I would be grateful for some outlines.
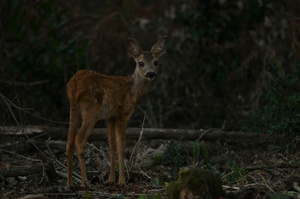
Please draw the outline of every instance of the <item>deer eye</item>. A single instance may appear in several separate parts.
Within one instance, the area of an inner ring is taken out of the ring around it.
[[[138,62],[139,66],[142,67],[144,66],[144,62]]]
[[[156,59],[154,62],[155,67],[156,66],[158,65],[158,61]]]

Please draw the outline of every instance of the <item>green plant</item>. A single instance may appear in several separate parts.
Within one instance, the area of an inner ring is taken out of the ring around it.
[[[92,196],[91,192],[87,191],[84,193],[84,199],[91,199],[92,197]]]
[[[152,162],[153,160],[152,167],[159,165],[161,165],[161,164],[163,161],[163,154],[156,154],[156,155],[152,157]]]
[[[210,149],[208,145],[207,144],[196,141],[183,144],[183,143],[172,141],[170,141],[166,150],[164,153],[163,158],[162,164],[170,167],[171,169],[171,173],[172,179],[175,179],[180,168],[190,165],[196,165],[199,163],[200,159],[204,165],[209,168],[211,166],[209,161],[210,155]]]
[[[171,141],[168,144],[168,146],[164,154],[163,164],[171,167],[171,175],[173,179],[175,179],[180,168],[184,166],[185,165],[187,165],[188,161],[186,147],[182,144],[177,142]]]
[[[192,142],[193,150],[193,165],[196,165],[198,161],[200,154],[200,143],[198,142]]]
[[[151,193],[151,194],[144,195],[140,195],[139,194],[138,199],[161,199],[161,195],[160,194]]]
[[[266,132],[273,136],[271,138],[280,142],[291,149],[296,149],[299,144],[295,138],[297,137],[300,130],[300,86],[299,82],[300,76],[300,72],[299,67],[295,67],[295,71],[291,73],[286,74],[283,67],[281,63],[277,63],[268,68],[272,76],[268,82],[268,87],[263,98],[263,104],[262,108],[255,112],[251,114],[248,121],[243,121],[246,123],[245,127],[257,131]]]
[[[223,174],[222,178],[224,178],[227,182],[229,184],[234,183],[240,180],[245,174],[245,169],[239,165],[234,161],[230,161],[226,163],[228,168],[229,168],[228,171],[224,174]]]
[[[151,180],[151,184],[153,184],[155,186],[164,186],[165,184],[165,183],[162,179],[158,178],[155,178]]]
[[[288,193],[283,193],[281,194],[276,194],[272,196],[271,195],[271,199],[288,199],[293,198],[293,195]],[[297,194],[295,198],[298,197]]]
[[[197,141],[193,141],[195,142],[191,142],[193,154],[193,165],[196,165],[198,163],[199,159],[203,159],[204,163],[204,165],[208,167],[210,166],[209,163],[210,150],[208,145],[204,143],[200,143]]]
[[[300,128],[300,98],[299,83],[300,71],[297,67],[295,73],[289,74],[285,74],[284,70],[282,65],[278,63],[273,66],[270,71],[272,72],[274,79],[270,79],[269,82],[270,87],[265,96],[267,103],[263,110],[262,116],[263,122],[267,131],[272,134],[281,134],[288,138],[294,137],[299,132]]]

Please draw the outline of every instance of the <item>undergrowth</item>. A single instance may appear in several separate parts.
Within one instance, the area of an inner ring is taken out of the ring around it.
[[[209,168],[210,166],[210,149],[208,145],[203,143],[200,143],[196,141],[186,143],[182,143],[173,141],[170,141],[166,150],[164,154],[163,162],[162,162],[164,166],[169,166],[170,168],[171,179],[175,180],[178,176],[178,172],[182,167],[189,166],[194,165],[192,166],[202,165]]]
[[[280,144],[284,150],[295,150],[299,145],[300,116],[300,86],[299,81],[300,75],[300,71],[299,67],[295,67],[295,71],[290,73],[285,73],[284,67],[280,63],[276,63],[269,68],[271,76],[268,81],[268,86],[262,99],[262,105],[260,109],[252,113],[242,124],[245,130],[250,130],[258,132],[264,132],[269,133],[274,141]]]

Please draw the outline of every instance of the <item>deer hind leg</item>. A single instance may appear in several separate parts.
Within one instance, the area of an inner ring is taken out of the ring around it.
[[[79,161],[82,179],[82,187],[86,187],[86,186],[88,183],[85,166],[85,150],[88,138],[89,138],[90,134],[91,134],[95,124],[97,121],[97,115],[89,112],[85,112],[87,113],[83,113],[83,119],[82,124],[77,135],[76,136],[75,140],[75,144]]]
[[[124,190],[126,185],[125,178],[125,171],[124,158],[126,139],[126,133],[127,121],[121,120],[122,121],[117,121],[115,126],[116,132],[117,149],[118,153],[119,169],[119,183],[122,193]]]
[[[66,151],[67,161],[68,172],[67,185],[71,186],[73,185],[73,181],[72,176],[73,170],[72,168],[73,160],[75,145],[75,136],[78,131],[80,123],[80,116],[77,110],[77,109],[72,107],[70,110],[70,125],[68,135]]]
[[[106,121],[108,132],[109,149],[110,153],[110,168],[109,181],[109,185],[111,188],[112,189],[116,189],[115,182],[115,173],[116,155],[116,143],[115,126],[115,120],[111,119],[107,120]]]

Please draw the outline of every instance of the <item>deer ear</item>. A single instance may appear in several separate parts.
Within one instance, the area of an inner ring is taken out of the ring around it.
[[[166,52],[167,44],[167,36],[162,37],[152,48],[151,51],[152,55],[153,54],[157,57],[159,57],[165,53]]]
[[[142,50],[139,44],[136,40],[129,38],[128,37],[127,44],[127,51],[129,55],[135,58],[142,54]]]

